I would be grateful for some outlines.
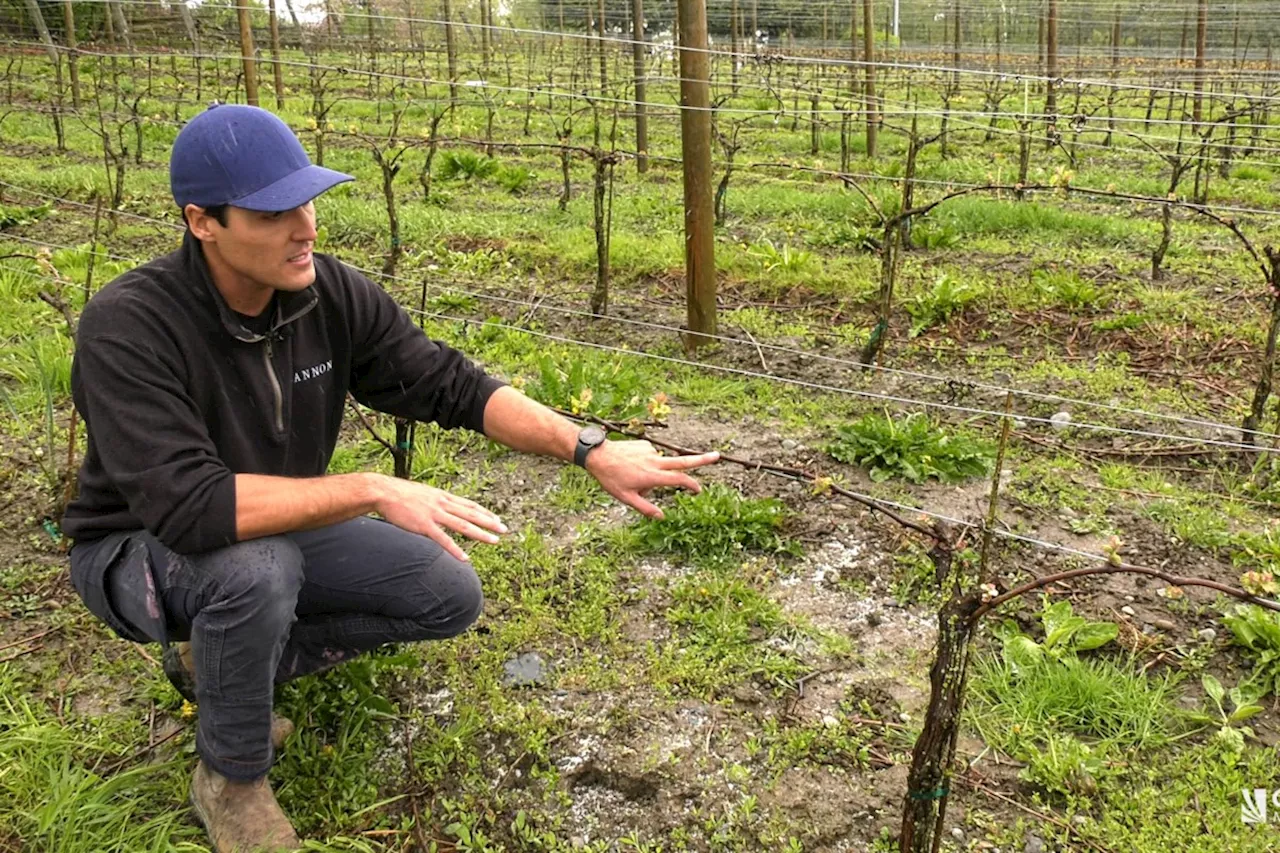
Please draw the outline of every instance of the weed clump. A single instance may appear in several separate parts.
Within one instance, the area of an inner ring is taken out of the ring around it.
[[[1233,643],[1243,647],[1254,662],[1254,670],[1245,684],[1259,696],[1275,693],[1280,694],[1280,620],[1275,613],[1264,610],[1256,605],[1236,605],[1232,611],[1225,616],[1223,621],[1232,633]]]
[[[962,282],[944,273],[938,276],[930,290],[913,296],[905,306],[913,321],[910,336],[915,337],[930,328],[944,323],[954,315],[962,313],[972,303],[984,295],[983,289],[975,284]]]
[[[790,516],[783,503],[776,499],[747,499],[731,488],[713,483],[697,495],[681,493],[663,519],[642,521],[631,529],[632,543],[637,549],[646,552],[678,554],[695,564],[716,565],[728,563],[747,553],[800,555],[799,545],[787,539],[784,530]]]
[[[464,179],[469,180],[493,177],[498,172],[499,164],[494,158],[485,157],[474,152],[473,151],[443,151],[440,156],[440,178],[444,180]]]
[[[934,425],[922,413],[914,413],[897,422],[886,414],[868,415],[856,422],[838,429],[836,438],[827,450],[836,460],[866,467],[873,481],[881,482],[900,476],[916,485],[931,479],[951,484],[987,474],[994,462],[994,445],[963,433],[949,434]]]
[[[632,367],[620,361],[608,362],[583,358],[575,359],[566,369],[562,369],[554,358],[545,354],[539,361],[539,374],[536,380],[527,384],[526,391],[533,398],[546,405],[569,411],[576,415],[586,414],[609,420],[624,421],[643,418],[648,412],[648,390],[643,377]]]
[[[1034,272],[1032,276],[1033,284],[1047,305],[1059,305],[1073,311],[1081,311],[1105,308],[1110,301],[1108,294],[1093,281],[1082,278],[1074,271],[1041,269]]]

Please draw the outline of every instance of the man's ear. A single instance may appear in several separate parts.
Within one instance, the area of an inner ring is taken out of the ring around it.
[[[216,241],[215,229],[220,226],[216,219],[207,213],[205,209],[197,205],[189,203],[183,209],[183,214],[189,229],[195,237],[203,242]]]

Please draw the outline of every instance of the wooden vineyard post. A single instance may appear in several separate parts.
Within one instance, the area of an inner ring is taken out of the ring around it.
[[[954,0],[952,11],[953,36],[952,43],[952,64],[953,70],[952,75],[955,86],[959,86],[959,71],[961,59],[960,53],[961,39],[961,9],[959,0]]]
[[[636,157],[637,173],[645,173],[648,167],[647,146],[646,82],[645,77],[645,41],[643,0],[633,0],[633,54],[635,99]]]
[[[1047,77],[1045,65],[1046,60],[1045,41],[1045,33],[1046,15],[1041,14],[1037,16],[1037,67],[1039,72],[1042,77]]]
[[[606,97],[608,85],[608,54],[605,43],[606,31],[605,0],[598,0],[598,9],[597,32],[599,37],[598,48],[599,52],[600,90],[601,99]]]
[[[74,12],[72,0],[63,0],[65,38],[67,46],[68,64],[72,95],[73,108],[79,110],[81,95],[80,90]]]
[[[1103,145],[1109,147],[1112,143],[1112,137],[1115,129],[1114,110],[1114,102],[1119,68],[1121,21],[1121,6],[1117,3],[1114,8],[1111,36],[1111,84],[1108,88],[1107,95],[1108,129],[1107,135],[1104,139]],[[1150,105],[1148,105],[1148,119],[1150,112]]]
[[[714,248],[714,212],[712,191],[710,87],[706,8],[705,0],[678,0],[681,107],[681,129],[685,218],[685,247],[688,332],[684,344],[690,352],[710,340],[703,335],[716,333],[716,290]]]
[[[120,4],[119,0],[108,0],[109,14],[108,16],[114,19],[116,30],[125,43],[132,64],[134,60],[132,54],[135,53],[129,26],[127,22]]]
[[[250,10],[247,6],[241,5],[237,8],[246,99],[247,104],[258,106],[259,102],[253,37],[251,27]]]
[[[492,14],[489,0],[481,0],[480,10],[481,24],[482,60],[484,75],[487,81],[490,71],[492,48],[491,36]]]
[[[444,20],[443,24],[445,37],[447,62],[447,69],[450,98],[450,103],[456,106],[457,98],[457,55],[452,16],[451,0],[442,0],[442,12]]]
[[[1003,8],[996,10],[995,45],[995,70],[1001,71],[1003,63],[1002,56],[1002,32],[1004,24],[1004,13]]]
[[[1205,78],[1205,61],[1207,18],[1207,0],[1198,0],[1197,9],[1197,23],[1195,49],[1195,72],[1194,95],[1192,111],[1192,119],[1195,131],[1199,132],[1202,115],[1202,100]]]
[[[61,112],[64,98],[61,58],[49,32],[38,4],[35,0],[26,0],[26,11],[39,36],[49,58],[55,74],[56,97],[52,115],[57,139],[57,147],[60,152],[65,150],[65,137]]]
[[[737,27],[738,15],[738,0],[731,0],[730,35],[731,79],[731,92],[736,96],[739,88],[738,69],[739,35]]]
[[[284,110],[283,79],[282,65],[280,59],[280,46],[279,25],[276,4],[276,0],[269,0],[269,13],[271,46],[276,106],[280,110]]]
[[[858,55],[857,32],[858,7],[857,0],[851,0],[850,13],[850,26],[851,30],[850,41],[850,91],[854,98],[857,99],[858,89],[857,83],[858,77],[857,69]]]
[[[191,41],[193,50],[193,62],[196,80],[196,87],[195,98],[197,102],[202,101],[202,66],[201,45],[199,33],[196,27],[192,13],[185,0],[180,0],[177,4],[178,10],[185,29]],[[106,22],[110,22],[109,14],[106,18]]]
[[[1057,135],[1057,109],[1056,95],[1058,70],[1057,11],[1057,0],[1048,0],[1048,14],[1046,28],[1046,99],[1045,103],[1046,125],[1046,140],[1048,145],[1052,146]]]
[[[369,98],[377,104],[377,122],[381,123],[381,101],[379,95],[380,79],[378,73],[378,48],[376,30],[376,11],[373,0],[364,0],[366,27],[366,33],[369,58],[369,71],[368,80]]]
[[[873,159],[876,155],[877,129],[876,91],[875,84],[874,44],[872,0],[863,0],[864,38],[864,55],[866,62],[866,77],[865,81],[866,99],[866,156]]]

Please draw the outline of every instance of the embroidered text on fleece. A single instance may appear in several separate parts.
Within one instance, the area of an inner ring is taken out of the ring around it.
[[[457,351],[424,335],[390,296],[364,276],[330,256],[315,253],[316,282],[297,293],[277,292],[274,318],[264,335],[244,327],[213,285],[197,240],[188,232],[180,249],[122,275],[93,297],[81,314],[71,380],[75,405],[88,427],[88,450],[80,474],[80,491],[63,516],[63,531],[78,542],[100,538],[115,530],[145,528],[179,554],[200,552],[236,543],[235,473],[303,477],[324,475],[336,444],[348,391],[363,405],[394,415],[482,432],[485,403],[501,384]]]

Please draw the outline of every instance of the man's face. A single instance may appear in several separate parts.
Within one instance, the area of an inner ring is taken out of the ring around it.
[[[193,205],[187,208],[188,221],[193,233],[202,243],[211,265],[233,275],[243,285],[252,290],[263,289],[300,291],[314,283],[316,277],[312,255],[316,235],[314,203],[283,212],[261,212],[232,207],[227,208],[225,227]]]

